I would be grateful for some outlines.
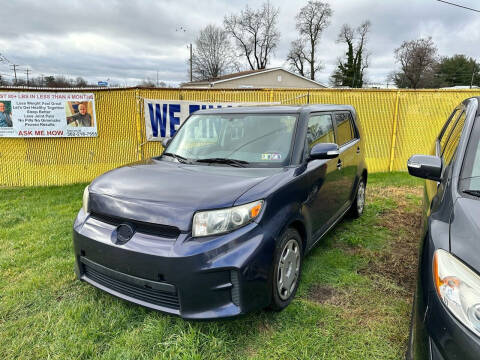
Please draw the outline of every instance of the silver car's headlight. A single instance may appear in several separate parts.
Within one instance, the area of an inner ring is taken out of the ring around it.
[[[263,207],[264,201],[260,200],[251,203],[224,209],[198,212],[194,215],[192,229],[192,233],[193,237],[198,237],[229,232],[247,224],[256,218],[260,213]]]
[[[445,305],[453,314],[456,318],[472,331],[480,336],[480,277],[459,260],[444,250],[437,250],[434,255],[433,272],[435,286],[439,296]]]
[[[83,201],[82,208],[85,214],[88,213],[88,206],[89,198],[89,194],[88,185],[84,190],[83,197]]]

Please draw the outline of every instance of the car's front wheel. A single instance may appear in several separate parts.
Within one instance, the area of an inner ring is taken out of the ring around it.
[[[292,300],[297,290],[300,278],[303,258],[302,244],[302,240],[297,230],[289,227],[282,236],[275,250],[273,275],[272,278],[273,283],[272,290],[273,292],[272,297],[271,310],[279,311],[285,308]]]

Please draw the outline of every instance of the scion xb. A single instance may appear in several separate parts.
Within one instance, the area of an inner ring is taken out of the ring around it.
[[[120,167],[97,178],[85,189],[82,207],[74,223],[75,270],[79,279],[120,298],[154,309],[192,319],[204,319],[234,316],[267,307],[280,310],[287,306],[294,296],[299,283],[304,255],[348,212],[357,217],[363,213],[367,179],[362,132],[353,107],[340,105],[311,105],[307,106],[244,107],[197,111],[186,120],[172,139],[164,142],[165,150],[161,156]]]

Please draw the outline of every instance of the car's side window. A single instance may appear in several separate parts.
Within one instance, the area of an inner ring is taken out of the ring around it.
[[[309,151],[316,143],[335,143],[334,130],[331,114],[320,114],[316,115],[312,115],[308,122],[307,139]]]
[[[443,151],[443,150],[454,125],[455,125],[458,116],[455,116],[458,110],[458,108],[452,112],[452,113],[443,128],[439,136],[440,146],[441,150]]]
[[[442,147],[442,155],[444,159],[446,167],[449,165],[455,153],[459,143],[462,131],[464,127],[466,116],[465,110],[459,116],[452,130],[448,136],[446,141],[444,147]]]
[[[350,112],[339,112],[334,114],[337,132],[337,145],[341,146],[351,141],[356,138],[356,136],[352,118]]]

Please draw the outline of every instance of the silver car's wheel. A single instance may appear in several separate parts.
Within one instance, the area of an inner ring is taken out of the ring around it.
[[[291,296],[295,289],[298,281],[300,272],[301,254],[300,247],[296,239],[289,239],[283,249],[279,261],[277,275],[277,288],[280,299],[286,300]]]

